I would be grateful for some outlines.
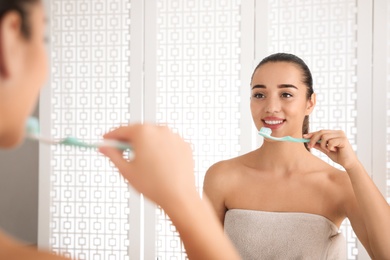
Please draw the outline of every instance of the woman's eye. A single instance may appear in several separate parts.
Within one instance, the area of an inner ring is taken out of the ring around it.
[[[284,98],[291,98],[292,96],[292,94],[288,93],[283,93],[281,96]]]
[[[264,95],[260,93],[257,93],[253,94],[253,97],[258,99],[263,98],[264,98]]]

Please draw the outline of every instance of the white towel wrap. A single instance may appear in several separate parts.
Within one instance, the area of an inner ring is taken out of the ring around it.
[[[268,260],[273,259],[281,260],[288,259],[300,259],[320,260],[327,259],[331,260],[338,259],[346,260],[346,245],[344,237],[339,231],[338,227],[330,220],[320,215],[306,213],[284,212],[268,212],[252,210],[232,209],[227,211],[225,216],[224,227],[225,231],[230,238],[244,260],[264,259]]]

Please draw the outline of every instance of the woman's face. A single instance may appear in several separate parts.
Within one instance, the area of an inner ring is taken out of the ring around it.
[[[38,2],[29,6],[29,11],[28,22],[30,29],[30,33],[29,37],[24,36],[20,30],[18,19],[19,16],[15,13],[4,18],[2,22],[2,27],[7,29],[2,30],[2,37],[7,39],[12,44],[8,44],[6,41],[2,41],[2,51],[6,53],[4,59],[5,68],[0,84],[0,147],[10,147],[14,146],[20,142],[24,135],[25,123],[28,116],[32,113],[38,98],[39,92],[43,85],[47,74],[47,61],[45,40],[45,28],[46,20],[42,3]]]
[[[310,114],[315,104],[315,100],[314,93],[311,99],[307,100],[307,87],[302,81],[303,76],[301,71],[298,66],[292,63],[284,62],[269,62],[260,66],[254,73],[251,84],[251,99],[250,106],[253,119],[258,130],[262,127],[267,127],[272,129],[273,136],[284,136],[288,135],[298,137],[302,137],[302,127],[305,116]]]

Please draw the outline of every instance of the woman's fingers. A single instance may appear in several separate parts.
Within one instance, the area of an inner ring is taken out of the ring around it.
[[[343,166],[344,168],[349,167],[355,163],[356,163],[357,158],[350,144],[348,139],[343,131],[337,130],[319,130],[321,131],[314,132],[304,135],[305,138],[310,138],[309,148],[314,148],[322,152],[335,162]]]
[[[308,144],[309,148],[317,148],[317,149],[321,148],[322,151],[326,151],[328,152],[333,151],[333,152],[337,151],[338,146],[339,147],[343,147],[346,140],[345,134],[341,131],[331,130],[322,130],[315,132],[304,135],[305,138],[309,138],[311,140]]]

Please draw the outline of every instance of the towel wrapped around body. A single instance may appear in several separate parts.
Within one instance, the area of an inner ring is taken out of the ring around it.
[[[225,231],[230,238],[244,260],[265,259],[269,260],[274,259],[282,260],[287,259],[311,259],[321,260],[346,259],[346,245],[344,237],[339,231],[338,227],[330,220],[320,215],[306,213],[284,212],[268,212],[252,210],[236,209],[231,209],[226,212],[224,223],[224,227]]]

